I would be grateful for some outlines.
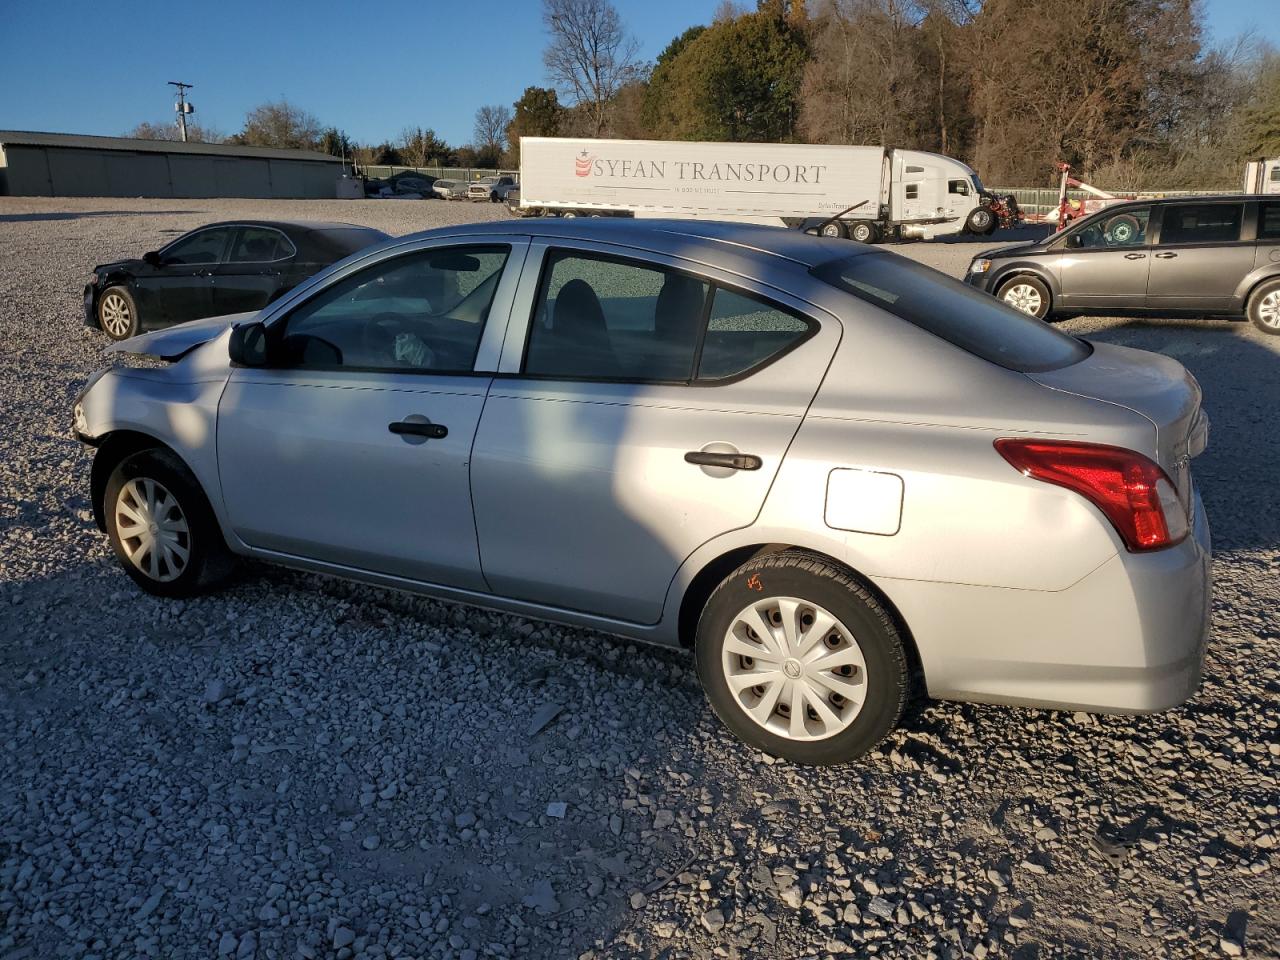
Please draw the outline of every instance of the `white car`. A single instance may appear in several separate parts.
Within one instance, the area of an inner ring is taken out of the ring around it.
[[[518,189],[518,184],[512,176],[489,176],[481,179],[469,185],[467,192],[467,199],[474,201],[480,201],[501,202],[505,201],[509,192]]]

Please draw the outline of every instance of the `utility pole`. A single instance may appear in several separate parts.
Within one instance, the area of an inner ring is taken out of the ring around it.
[[[171,81],[167,84],[177,87],[178,103],[174,106],[178,116],[178,121],[180,129],[182,142],[186,143],[188,139],[186,118],[188,113],[194,113],[194,106],[185,101],[185,90],[193,88],[192,84]]]

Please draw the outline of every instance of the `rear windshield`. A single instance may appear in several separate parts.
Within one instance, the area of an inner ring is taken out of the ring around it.
[[[321,236],[327,245],[331,247],[340,259],[367,247],[387,239],[387,235],[375,229],[369,228],[352,227],[325,230]]]
[[[811,272],[816,277],[921,328],[977,356],[1008,369],[1026,373],[1046,371],[1071,365],[1087,357],[1092,352],[1085,342],[1055,330],[1042,321],[1008,307],[995,298],[911,260],[891,254],[877,253],[859,255],[818,265]]]

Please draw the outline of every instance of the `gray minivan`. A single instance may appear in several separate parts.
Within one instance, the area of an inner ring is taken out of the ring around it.
[[[1109,206],[1048,239],[987,250],[972,261],[965,282],[998,296],[1008,304],[1040,318],[1090,314],[1250,318],[1262,332],[1280,336],[1280,200],[1248,196],[1201,196],[1133,201]]]

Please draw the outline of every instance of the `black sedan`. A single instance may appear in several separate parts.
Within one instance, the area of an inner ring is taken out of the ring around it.
[[[97,266],[84,292],[86,325],[102,329],[112,340],[122,340],[147,330],[189,320],[258,310],[321,269],[375,243],[388,239],[388,235],[375,229],[344,223],[294,221],[236,221],[210,224],[182,235],[157,251],[145,253],[142,258]]]

